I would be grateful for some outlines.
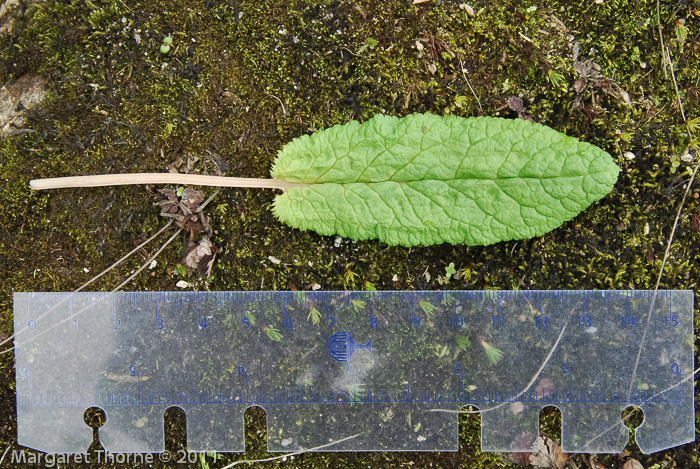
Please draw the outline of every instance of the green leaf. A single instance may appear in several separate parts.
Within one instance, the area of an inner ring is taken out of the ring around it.
[[[246,312],[245,315],[245,317],[249,320],[250,324],[254,326],[255,324],[255,318],[251,312]]]
[[[480,342],[485,352],[490,363],[494,365],[498,363],[503,357],[503,352],[497,348],[493,346],[487,342],[482,338],[480,338]]]
[[[431,302],[423,300],[419,300],[419,304],[421,308],[426,314],[429,318],[432,318],[434,311],[436,308]]]
[[[319,324],[321,319],[321,315],[320,313],[316,308],[312,306],[310,309],[310,312],[307,318],[307,321],[311,320],[313,325],[315,325]]]
[[[446,279],[448,279],[453,275],[457,272],[456,271],[454,267],[454,263],[452,261],[445,269],[446,275]]]
[[[283,336],[279,331],[278,329],[274,328],[266,328],[268,327],[264,328],[269,338],[273,341],[280,341],[284,337]]]
[[[290,187],[276,197],[273,211],[278,219],[296,228],[313,230],[323,235],[339,235],[357,240],[378,239],[388,244],[409,246],[445,243],[479,245],[539,236],[556,228],[610,192],[616,181],[619,170],[609,153],[544,126],[520,119],[441,117],[429,114],[414,114],[403,118],[378,115],[363,124],[354,121],[295,139],[280,151],[271,171],[273,178],[308,185]]]
[[[465,336],[458,336],[456,339],[458,347],[460,350],[465,351],[469,348],[471,344],[469,338]]]

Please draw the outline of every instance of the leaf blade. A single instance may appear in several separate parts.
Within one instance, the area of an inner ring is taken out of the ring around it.
[[[296,139],[282,149],[273,166],[272,176],[281,180],[310,184],[302,187],[293,187],[276,197],[273,212],[282,221],[296,228],[313,230],[325,235],[335,234],[359,240],[376,238],[389,244],[424,245],[444,243],[477,245],[538,236],[552,230],[607,194],[616,182],[619,169],[608,154],[602,150],[541,125],[525,121],[483,117],[466,119],[454,116],[441,117],[428,114],[414,114],[401,119],[379,114],[362,125],[353,122]]]

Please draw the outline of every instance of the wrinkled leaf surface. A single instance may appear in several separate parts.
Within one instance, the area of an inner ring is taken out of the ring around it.
[[[379,115],[362,124],[354,121],[295,139],[281,150],[271,171],[273,178],[309,185],[289,188],[275,199],[274,213],[282,221],[294,227],[327,235],[335,234],[357,240],[378,239],[388,244],[410,246],[442,243],[484,245],[506,240],[536,237],[553,230],[610,192],[616,182],[619,169],[609,154],[599,148],[565,135],[545,126],[520,119],[442,117],[429,114],[415,114],[402,118]]]

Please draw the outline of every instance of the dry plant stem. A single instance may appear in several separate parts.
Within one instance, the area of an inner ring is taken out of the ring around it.
[[[657,0],[657,24],[659,33],[660,43],[663,60],[663,66],[665,77],[668,80],[668,62],[664,42],[660,17],[660,0]]]
[[[109,267],[72,292],[74,293],[78,292],[114,268],[133,254],[158,236],[174,222],[171,219],[166,225],[161,228],[158,232],[135,248]],[[118,290],[130,281],[157,257],[167,245],[171,243],[176,236],[183,230],[179,229],[169,240],[165,242],[157,252],[149,259],[132,275],[118,286],[111,291],[113,292]],[[217,188],[217,190],[203,203],[195,210],[195,214],[201,212],[219,193],[221,189]],[[0,342],[0,346],[13,339],[16,335],[23,332],[29,328],[26,327],[15,334]],[[40,319],[50,313],[62,303],[59,303],[37,319]],[[15,349],[12,346],[11,348],[1,351],[0,355]],[[75,314],[76,315],[84,311],[84,309]]]
[[[479,99],[471,85],[466,75],[463,63],[460,59],[460,66],[463,77],[471,91],[476,100],[478,106],[483,116],[483,110]]]
[[[658,290],[669,255],[671,246],[674,238],[683,207],[694,181],[698,170],[698,165],[696,164],[689,181],[678,209],[666,249],[655,287],[654,292]],[[660,26],[660,19],[659,22],[659,30],[662,46],[662,53],[664,53],[664,58],[668,57],[672,79],[679,105],[679,109],[686,126],[689,135],[692,137],[692,132],[687,123],[687,119],[684,110],[670,54],[670,50],[663,51],[663,35]],[[635,380],[638,367],[645,340],[650,323],[652,313],[656,299],[656,293],[652,299],[647,318],[647,324],[644,330],[632,374],[629,387],[632,388]],[[659,4],[657,0],[657,17],[659,14]]]
[[[156,253],[152,256],[132,275],[118,286],[110,292],[114,292],[130,281],[139,273],[149,265],[177,236],[183,229],[178,229],[159,249]],[[68,322],[89,309],[91,305],[88,305],[76,312],[73,312],[72,316],[56,323],[44,330],[33,335],[33,338],[17,345],[23,345],[37,339],[38,337],[54,328],[59,326]],[[16,348],[16,346],[7,349],[0,352],[0,355],[10,352]],[[19,331],[19,333],[23,332],[26,328]]]
[[[291,453],[289,453],[279,456],[264,459],[250,460],[245,460],[235,461],[222,469],[229,469],[237,465],[242,464],[254,464],[273,461],[309,452],[327,448],[360,436],[360,432],[351,436],[336,441],[312,448],[306,449]]]
[[[73,293],[78,292],[114,268],[133,254],[158,236],[174,222],[171,220],[155,234],[135,248],[102,272],[72,292]],[[126,280],[111,291],[113,292],[118,290],[130,281],[157,257],[167,245],[169,245],[182,230],[181,228],[162,245],[156,253],[152,256],[133,274]],[[201,212],[219,193],[221,189],[217,188],[217,190],[203,203],[195,210],[195,214]],[[16,335],[23,332],[29,328],[26,327],[15,334],[0,342],[0,346],[13,339]],[[62,303],[59,303],[37,319],[40,319],[50,313]],[[15,346],[8,349],[1,351],[0,355],[8,352],[14,350]],[[80,314],[84,309],[77,312],[75,315]]]
[[[73,294],[80,291],[113,269],[132,255],[140,249],[158,236],[173,223],[174,220],[171,220],[156,233],[113,264],[99,274],[95,276],[90,280],[75,290],[74,290]],[[0,345],[4,343],[3,341]]]
[[[554,352],[557,348],[566,330],[569,320],[572,316],[575,310],[574,307],[569,313],[561,330],[557,339],[551,348],[549,353],[538,370],[535,373],[525,388],[521,392],[517,394],[515,400],[517,401],[518,398],[528,392],[550,360]],[[463,411],[459,410],[457,411],[441,409],[429,409],[433,412],[442,412],[464,414],[484,413],[495,410],[507,404],[511,403],[509,400],[493,407],[486,408],[482,410],[472,411]]]
[[[674,389],[684,383],[692,379],[700,372],[700,367],[691,374],[679,382],[665,389],[661,390],[659,394],[661,394]],[[589,440],[585,445],[588,446],[613,428],[617,428],[618,424],[613,424],[615,425],[610,426]],[[635,406],[643,410],[644,405],[648,404],[648,402],[642,402]],[[622,419],[622,424],[634,414],[630,413]]]
[[[40,179],[30,181],[30,187],[34,190],[39,190],[78,187],[92,187],[122,185],[159,184],[192,185],[224,187],[239,187],[285,189],[290,187],[307,186],[307,183],[295,183],[274,179],[243,178],[171,173],[135,173],[133,174],[115,174],[67,177]]]
[[[152,256],[135,272],[124,281],[111,291],[114,292],[118,290],[129,282],[149,265],[177,236],[182,230],[182,228],[180,228],[162,245],[156,253]]]
[[[658,290],[667,261],[670,254],[670,250],[685,201],[696,176],[698,168],[697,164],[694,169],[689,182],[687,186],[679,207],[677,213],[667,245],[658,276],[654,291],[656,293]],[[636,374],[648,329],[651,323],[651,317],[657,296],[654,294],[650,308],[646,318],[646,326],[643,333],[630,382],[630,387],[631,389],[636,378]]]
[[[685,123],[688,135],[692,137],[692,131],[688,125],[675,74],[674,67],[670,51],[664,44],[663,35],[660,17],[660,1],[657,0],[657,21],[665,74],[666,79],[668,79],[667,69],[671,71],[671,75],[681,115]],[[691,176],[678,209],[670,235],[654,289],[655,293],[657,292],[662,278],[666,263],[670,254],[670,250],[685,201],[697,174],[698,166],[696,163]],[[656,295],[654,293],[646,320],[646,324],[639,347],[629,387],[632,388],[635,381],[641,355],[643,349],[656,299]],[[590,440],[586,445],[587,446],[616,426],[616,424],[609,427]],[[684,379],[681,383],[695,376],[700,370],[698,367],[688,378]],[[678,385],[674,385],[669,390],[674,388]],[[639,405],[640,408],[644,403]]]
[[[137,251],[157,237],[172,224],[173,220],[171,220],[156,233],[106,269],[72,292],[75,293],[80,291],[107,273],[113,269],[132,255]],[[18,334],[28,329],[26,327],[0,342],[0,346],[1,346],[10,341]],[[37,319],[40,319],[54,310],[59,304],[50,309]],[[14,348],[0,352],[0,354],[5,353]]]

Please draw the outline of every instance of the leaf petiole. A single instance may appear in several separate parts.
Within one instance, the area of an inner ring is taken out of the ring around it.
[[[132,174],[114,174],[66,177],[39,179],[30,181],[30,187],[35,190],[39,190],[76,187],[90,187],[141,184],[163,184],[198,185],[224,187],[267,188],[285,190],[290,187],[308,186],[308,183],[295,183],[273,178],[269,179],[229,177],[172,173],[136,173]]]

